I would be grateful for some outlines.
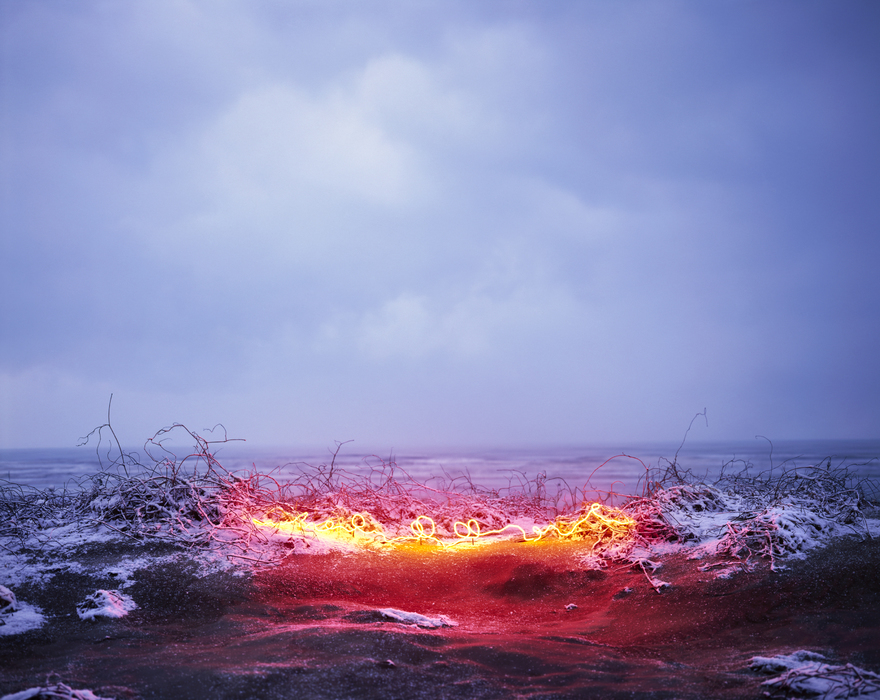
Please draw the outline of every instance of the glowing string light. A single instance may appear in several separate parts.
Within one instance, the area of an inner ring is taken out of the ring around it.
[[[388,536],[380,524],[375,521],[369,513],[355,513],[346,518],[328,518],[322,521],[310,520],[310,513],[276,507],[268,511],[265,519],[251,518],[255,525],[293,534],[311,535],[321,539],[350,539],[357,543],[388,545],[409,543],[434,544],[446,549],[508,533],[519,534],[524,542],[536,542],[549,539],[572,540],[595,538],[594,545],[622,540],[628,537],[636,527],[636,520],[621,510],[598,503],[591,503],[578,516],[570,518],[560,517],[543,527],[534,525],[530,534],[521,525],[509,524],[497,529],[483,531],[478,519],[458,520],[453,524],[451,537],[445,538],[440,537],[435,521],[428,515],[419,515],[409,525],[410,535]]]

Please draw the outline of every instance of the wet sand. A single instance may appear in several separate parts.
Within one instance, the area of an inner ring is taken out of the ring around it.
[[[583,545],[556,543],[541,545],[501,543],[445,554],[419,547],[405,552],[293,556],[282,566],[243,577],[221,572],[200,578],[185,559],[140,570],[126,591],[140,606],[125,618],[91,623],[78,619],[74,605],[97,588],[116,588],[118,582],[65,572],[42,587],[19,587],[18,598],[40,606],[49,619],[42,629],[0,639],[0,695],[44,684],[49,674],[75,688],[90,688],[99,695],[121,698],[571,698],[760,698],[762,677],[748,669],[749,658],[806,649],[874,671],[880,670],[880,542],[841,540],[773,573],[765,563],[725,580],[701,569],[712,560],[688,560],[683,553],[666,557],[654,576],[672,585],[657,593],[640,568],[624,565],[601,571],[584,570],[578,559]],[[457,626],[426,630],[383,619],[381,607],[450,618]],[[96,544],[81,556],[113,561],[132,547]]]

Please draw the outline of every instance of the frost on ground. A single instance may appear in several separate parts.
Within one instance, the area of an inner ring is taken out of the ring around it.
[[[767,674],[780,674],[763,682],[762,686],[768,689],[764,694],[773,697],[802,698],[812,698],[817,697],[829,700],[840,700],[857,697],[866,700],[880,700],[880,676],[850,664],[840,665],[831,665],[825,662],[825,656],[805,650],[800,650],[787,655],[779,655],[772,657],[752,657],[750,665],[751,670]]]
[[[669,542],[677,540],[676,549],[690,549],[692,558],[715,558],[703,570],[713,570],[716,577],[725,578],[743,570],[748,570],[758,561],[767,561],[773,570],[779,568],[781,559],[803,557],[810,550],[827,544],[836,537],[851,536],[870,538],[880,533],[880,523],[865,516],[873,508],[865,493],[872,488],[869,483],[854,483],[846,468],[834,469],[829,465],[783,470],[779,473],[753,476],[745,472],[723,477],[713,485],[702,483],[676,471],[671,484],[668,471],[645,503],[635,501],[633,507],[653,511],[652,517],[667,526],[669,536],[645,543],[648,551],[658,554],[670,554]]]
[[[95,620],[102,618],[116,619],[126,616],[128,612],[137,608],[137,604],[128,596],[117,590],[105,590],[99,589],[85,599],[76,609],[77,614],[81,620]]]

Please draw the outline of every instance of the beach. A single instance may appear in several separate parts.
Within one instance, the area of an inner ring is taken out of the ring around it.
[[[241,576],[227,570],[201,576],[185,554],[116,543],[82,547],[77,559],[108,572],[102,576],[75,572],[67,560],[47,584],[19,587],[19,597],[39,606],[50,622],[36,630],[1,637],[0,693],[9,694],[57,679],[74,688],[88,688],[101,698],[369,698],[497,698],[514,697],[759,698],[768,675],[749,670],[750,659],[807,650],[821,653],[831,662],[877,670],[880,660],[880,543],[852,538],[837,541],[774,573],[765,566],[716,579],[707,563],[679,554],[664,558],[657,572],[670,585],[656,592],[638,566],[586,571],[576,565],[577,546],[557,546],[552,556],[523,544],[502,544],[445,557],[434,552],[422,556],[332,553],[294,558],[281,567]],[[83,621],[72,611],[95,588],[120,588],[120,574],[112,575],[114,565],[135,559],[147,565],[132,572],[126,591],[138,606],[124,617]],[[417,612],[429,620],[448,619],[449,626],[431,627],[385,615],[385,609]]]
[[[217,698],[641,698],[880,697],[880,515],[872,482],[828,461],[754,474],[747,470],[720,476],[710,485],[674,460],[645,472],[642,495],[591,501],[587,490],[550,492],[542,476],[504,492],[455,479],[422,484],[391,462],[356,475],[332,463],[309,467],[285,484],[258,472],[243,476],[223,470],[207,442],[199,440],[184,458],[139,465],[117,461],[79,483],[79,491],[28,488],[6,483],[0,501],[4,514],[0,553],[0,696],[3,700]]]

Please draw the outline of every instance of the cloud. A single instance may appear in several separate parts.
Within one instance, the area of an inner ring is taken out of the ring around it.
[[[354,323],[353,343],[359,351],[376,360],[399,358],[429,360],[439,354],[461,359],[476,357],[484,358],[505,354],[504,347],[519,343],[529,343],[541,333],[554,334],[559,324],[574,321],[578,315],[571,300],[562,291],[537,287],[517,289],[503,298],[479,291],[447,304],[439,304],[428,297],[405,292],[366,313]],[[337,339],[343,335],[338,322],[324,328],[324,337]]]
[[[876,385],[877,372],[864,353],[880,295],[871,266],[877,255],[873,124],[880,108],[869,89],[877,54],[861,4],[845,12],[777,8],[757,22],[754,8],[654,4],[644,8],[586,3],[479,5],[468,3],[370,4],[215,4],[177,1],[5,5],[7,79],[0,144],[3,163],[0,373],[25,415],[55,397],[59,406],[75,404],[76,387],[112,387],[122,407],[125,393],[157,416],[160,407],[209,405],[240,419],[267,441],[293,421],[332,437],[367,413],[376,437],[401,433],[476,440],[483,424],[490,438],[590,439],[595,435],[661,436],[713,400],[739,422],[796,433],[848,431],[848,419],[812,418],[808,405],[827,393],[836,407],[858,396],[853,412],[875,417],[878,406],[860,387]]]
[[[282,200],[307,198],[321,192],[383,206],[401,206],[413,198],[418,176],[415,155],[405,142],[397,141],[380,125],[367,119],[359,105],[347,94],[335,94],[319,99],[312,99],[296,90],[283,86],[272,86],[243,95],[203,137],[200,144],[206,170],[216,173],[215,193],[220,201],[233,201],[249,211]]]

